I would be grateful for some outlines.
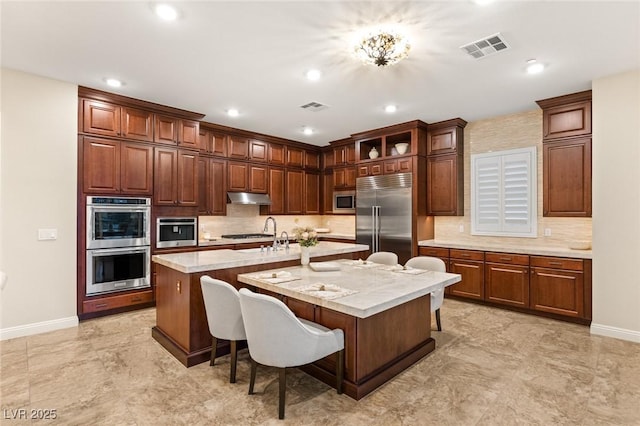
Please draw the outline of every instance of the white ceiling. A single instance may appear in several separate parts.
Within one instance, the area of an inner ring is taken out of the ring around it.
[[[206,121],[319,145],[363,131],[416,119],[431,123],[457,117],[470,121],[537,108],[535,100],[591,89],[593,79],[640,68],[640,1],[500,1],[482,7],[466,0],[405,2],[393,1],[359,2],[343,1],[171,2],[180,10],[180,18],[172,23],[158,21],[149,2],[1,2],[1,56],[2,66],[205,114]],[[398,23],[411,40],[410,56],[395,66],[381,68],[362,64],[352,57],[349,43],[356,31],[369,26]],[[458,47],[499,31],[512,48],[476,61]],[[525,73],[526,60],[534,57],[548,66],[545,72],[536,76]],[[330,107],[317,113],[304,110],[299,107],[314,100]],[[317,82],[307,81],[304,75],[309,68],[321,69],[324,78]],[[116,90],[105,86],[104,77],[117,77],[127,84]],[[396,114],[386,114],[382,108],[389,102],[399,105]],[[240,116],[231,119],[224,112],[231,107],[239,108]],[[311,126],[317,133],[309,137],[302,134],[302,126]]]

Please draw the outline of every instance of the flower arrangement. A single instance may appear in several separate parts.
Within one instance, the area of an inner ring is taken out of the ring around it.
[[[314,246],[318,244],[317,233],[313,228],[309,227],[297,227],[293,229],[293,233],[294,237],[297,241],[302,247],[310,247]]]

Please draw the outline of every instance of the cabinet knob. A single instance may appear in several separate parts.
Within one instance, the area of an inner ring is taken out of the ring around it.
[[[176,291],[179,293],[181,293],[181,282],[179,279],[176,283]]]

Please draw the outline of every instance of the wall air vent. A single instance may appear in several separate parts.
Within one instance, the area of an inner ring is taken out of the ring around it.
[[[317,102],[310,102],[306,104],[299,107],[301,108],[310,111],[317,112],[328,108],[328,106]]]
[[[479,59],[491,55],[508,49],[509,47],[504,38],[499,32],[495,34],[462,46],[460,48],[475,59]]]

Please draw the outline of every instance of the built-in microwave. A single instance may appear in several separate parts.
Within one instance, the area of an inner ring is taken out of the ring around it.
[[[192,246],[196,246],[198,241],[197,226],[197,217],[157,217],[156,242],[156,248],[185,247]]]
[[[355,214],[356,205],[355,202],[355,191],[334,191],[333,196],[333,214]]]

